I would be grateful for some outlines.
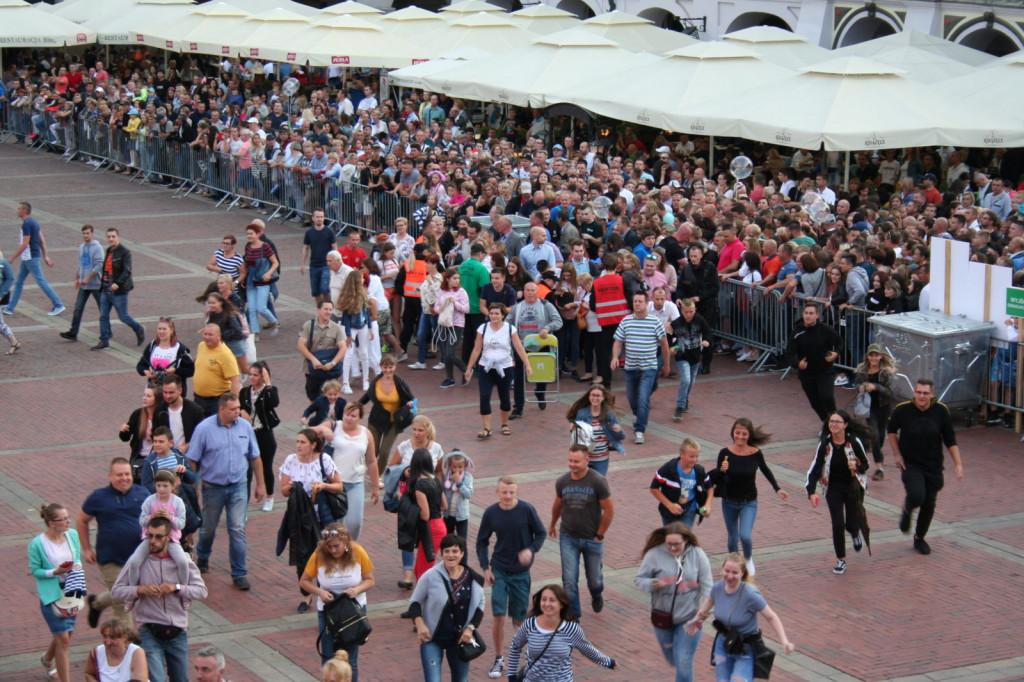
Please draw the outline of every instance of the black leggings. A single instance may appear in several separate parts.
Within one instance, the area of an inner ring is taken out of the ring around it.
[[[944,484],[943,473],[931,474],[918,467],[908,465],[901,475],[906,494],[904,505],[905,509],[910,512],[919,507],[920,509],[916,525],[915,536],[922,539],[926,536],[933,518],[938,494]]]
[[[882,450],[887,434],[887,427],[891,412],[891,408],[886,407],[884,408],[872,410],[868,418],[868,425],[873,431],[875,438],[872,442],[872,451],[873,459],[876,465],[881,466],[884,460]]]
[[[483,416],[492,414],[491,402],[492,389],[496,386],[498,390],[499,404],[501,412],[510,412],[512,408],[510,394],[510,386],[514,367],[503,368],[504,376],[499,375],[497,370],[479,371],[478,376],[480,399],[480,414]]]
[[[857,500],[856,495],[847,490],[838,489],[829,487],[826,496],[826,501],[831,518],[833,540],[834,548],[837,559],[845,559],[846,554],[845,537],[845,532],[849,532],[854,538],[860,531],[860,521],[857,509]]]
[[[259,448],[264,480],[266,488],[266,493],[268,497],[272,496],[274,491],[274,483],[275,477],[273,469],[273,461],[276,454],[277,444],[272,430],[268,429],[257,429],[255,433],[257,444]],[[247,473],[247,489],[251,495],[251,483],[253,475],[253,470],[251,465]]]
[[[401,322],[401,331],[399,342],[402,352],[408,352],[410,340],[417,334],[420,316],[422,311],[421,299],[418,297],[406,297],[403,297],[403,310]]]

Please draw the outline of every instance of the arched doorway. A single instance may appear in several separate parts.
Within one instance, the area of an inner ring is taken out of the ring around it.
[[[571,13],[578,17],[579,19],[584,20],[594,17],[595,13],[587,3],[582,0],[562,0],[557,4],[557,8]]]
[[[874,39],[897,33],[898,28],[889,21],[879,16],[864,16],[853,21],[840,37],[837,47],[844,47],[868,41]]]
[[[762,12],[748,12],[742,14],[734,19],[730,24],[725,33],[729,33],[747,28],[759,26],[771,26],[792,32],[793,30],[785,20],[773,14]]]
[[[679,30],[674,27],[680,25],[675,16],[667,10],[656,7],[652,7],[644,10],[638,13],[639,17],[652,21],[654,25],[663,28],[668,28],[672,30]]]
[[[995,27],[982,26],[976,30],[965,33],[957,42],[962,45],[976,49],[998,57],[1022,50],[1019,42],[1009,35]]]

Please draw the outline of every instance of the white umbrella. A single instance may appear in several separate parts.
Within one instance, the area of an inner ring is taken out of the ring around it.
[[[517,11],[510,13],[511,17],[515,18],[523,28],[538,34],[547,34],[557,31],[580,26],[581,22],[574,14],[545,4],[534,4]]]
[[[658,128],[703,135],[738,135],[740,109],[731,116],[715,120],[686,116],[692,103],[710,100],[723,90],[723,82],[771,87],[771,83],[793,75],[794,71],[762,59],[758,54],[742,45],[718,42],[699,42],[678,49],[649,64],[639,73],[631,71],[611,75],[598,82],[583,82],[548,97],[549,102],[569,102],[601,115]]]
[[[313,16],[319,13],[317,9],[292,0],[224,0],[227,2],[251,14],[261,13],[275,9],[283,9],[306,16]]]
[[[581,28],[617,42],[624,49],[636,52],[646,52],[662,54],[693,43],[697,40],[681,33],[658,28],[649,20],[616,10],[598,15],[582,22]]]
[[[480,12],[487,12],[504,13],[504,9],[495,5],[489,3],[482,0],[464,0],[454,3],[440,9],[441,14],[445,20],[454,20],[458,19],[458,15],[473,14]]]
[[[193,0],[135,0],[134,4],[126,10],[119,10],[112,13],[89,19],[83,25],[96,29],[98,36],[98,42],[107,45],[122,45],[137,44],[141,42],[134,29],[144,23],[164,22],[183,16],[195,7]]]
[[[4,48],[31,48],[54,47],[95,43],[97,35],[95,31],[52,14],[20,0],[0,0],[0,36]]]
[[[49,12],[53,16],[59,17],[77,24],[89,23],[97,17],[130,10],[135,3],[135,0],[66,0],[55,5],[48,5],[42,2],[37,7]]]
[[[347,14],[317,21],[301,36],[303,44],[300,51],[312,66],[333,66],[379,68],[400,68],[429,58],[430,49],[426,46],[420,46],[386,32],[377,21],[371,22],[363,18]]]
[[[977,69],[966,63],[953,59],[930,48],[914,45],[910,41],[881,43],[885,39],[876,39],[834,50],[834,56],[858,56],[889,64],[905,71],[911,79],[924,83],[933,83],[973,72]],[[974,51],[970,49],[947,43],[951,46]]]
[[[834,57],[832,51],[812,44],[801,36],[777,27],[769,26],[755,26],[724,34],[722,41],[739,42],[761,54],[764,58],[792,69],[799,69]]]
[[[237,25],[250,16],[248,12],[223,2],[216,2],[195,7],[183,16],[155,24],[150,22],[134,31],[141,37],[140,42],[149,46],[187,53],[198,53],[198,44],[184,42],[181,37],[203,26],[211,26],[216,30],[228,30]]]
[[[522,28],[518,22],[503,13],[480,12],[473,14],[464,14],[451,21],[442,21],[440,26],[418,37],[416,41],[431,58],[436,57],[440,52],[463,46],[477,47],[493,54],[497,54],[527,45],[537,34]]]
[[[195,45],[194,51],[202,54],[232,56],[240,55],[263,59],[267,57],[262,48],[266,45],[294,45],[302,43],[300,33],[309,29],[308,17],[283,9],[277,8],[270,11],[252,15],[232,25],[226,26],[219,22],[208,22],[182,35],[182,42],[190,46]]]
[[[823,144],[828,151],[848,151],[949,144],[968,146],[1024,146],[1024,129],[1015,123],[1014,117],[985,107],[972,107],[965,101],[959,106],[940,107],[935,105],[935,89],[907,78],[893,67],[858,57],[846,57],[826,61],[807,68],[802,72],[775,82],[769,89],[758,86],[729,94],[706,104],[694,104],[689,114],[712,120],[741,114],[740,137],[793,147],[816,149]]]
[[[377,8],[352,0],[346,0],[342,2],[322,9],[320,14],[325,15],[329,14],[334,15],[344,14],[359,15],[382,15],[383,11]]]
[[[1024,88],[1019,87],[1024,81],[1024,53],[1018,52],[994,61],[988,66],[976,69],[973,73],[953,78],[936,85],[936,89],[946,94],[952,101],[968,103],[972,107],[982,107],[996,109],[1016,115],[1018,126],[1024,128]],[[993,139],[1000,136],[993,131]]]
[[[448,69],[465,61],[487,57],[492,54],[479,48],[470,46],[463,46],[440,54],[438,59],[433,59],[429,61],[395,70],[389,73],[389,80],[394,85],[418,88],[426,88],[424,78],[428,76],[435,76]]]
[[[383,28],[387,33],[405,39],[412,39],[419,40],[428,32],[433,31],[448,24],[440,15],[414,6],[410,6],[384,15],[377,20],[379,26]]]
[[[944,59],[950,59],[974,66],[984,66],[992,63],[996,58],[987,53],[912,29],[905,29],[899,32],[836,50],[836,54],[857,48],[854,53],[858,56],[876,59],[878,54],[888,54],[899,48],[910,48],[929,53]]]
[[[545,96],[564,89],[569,78],[576,81],[600,81],[615,72],[630,69],[643,69],[657,58],[650,55],[642,55],[623,50],[613,41],[576,27],[537,38],[529,45],[500,54],[459,64],[437,75],[423,78],[428,89],[463,98],[537,107],[545,106]]]

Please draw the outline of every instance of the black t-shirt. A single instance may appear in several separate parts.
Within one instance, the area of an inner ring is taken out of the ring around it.
[[[336,238],[332,230],[326,227],[319,230],[311,227],[305,232],[303,240],[304,245],[309,246],[310,252],[310,267],[325,267],[327,264],[326,257],[336,240]]]
[[[556,482],[556,497],[562,501],[560,532],[570,537],[581,539],[593,539],[597,532],[602,516],[600,502],[611,496],[610,489],[604,476],[589,468],[583,478],[575,481],[569,472],[561,476]]]
[[[957,444],[951,416],[946,405],[938,401],[934,402],[925,410],[920,410],[912,400],[896,406],[889,421],[888,434],[898,434],[898,445],[905,464],[916,466],[926,469],[931,473],[941,473],[943,469],[943,445],[949,448]]]
[[[442,492],[439,483],[436,478],[421,477],[417,480],[414,488],[416,492],[422,492],[427,498],[429,513],[430,520],[441,518],[442,514],[441,509]]]
[[[757,500],[756,474],[759,469],[771,485],[774,490],[778,491],[779,487],[760,450],[750,455],[743,456],[734,454],[727,448],[723,448],[719,453],[715,471],[712,478],[715,488],[715,496],[738,502]],[[726,457],[730,458],[727,472],[721,473],[721,466]]]
[[[488,306],[492,303],[501,303],[511,309],[516,303],[517,298],[515,289],[510,284],[506,283],[501,291],[496,291],[492,284],[489,283],[480,288],[480,298],[483,299]],[[474,309],[473,313],[479,312]]]

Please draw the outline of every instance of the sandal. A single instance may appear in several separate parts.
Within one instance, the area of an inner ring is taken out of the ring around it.
[[[6,354],[9,355],[13,355],[22,348],[20,342],[12,345],[10,347]]]
[[[46,673],[48,679],[58,679],[58,672],[55,666],[55,660],[46,660],[45,653],[40,657],[40,661]]]
[[[483,440],[491,438],[492,434],[491,429],[485,428],[475,436],[479,439]]]
[[[511,434],[511,430],[509,425],[504,423],[501,427],[501,431],[502,435],[506,436],[510,436]]]

